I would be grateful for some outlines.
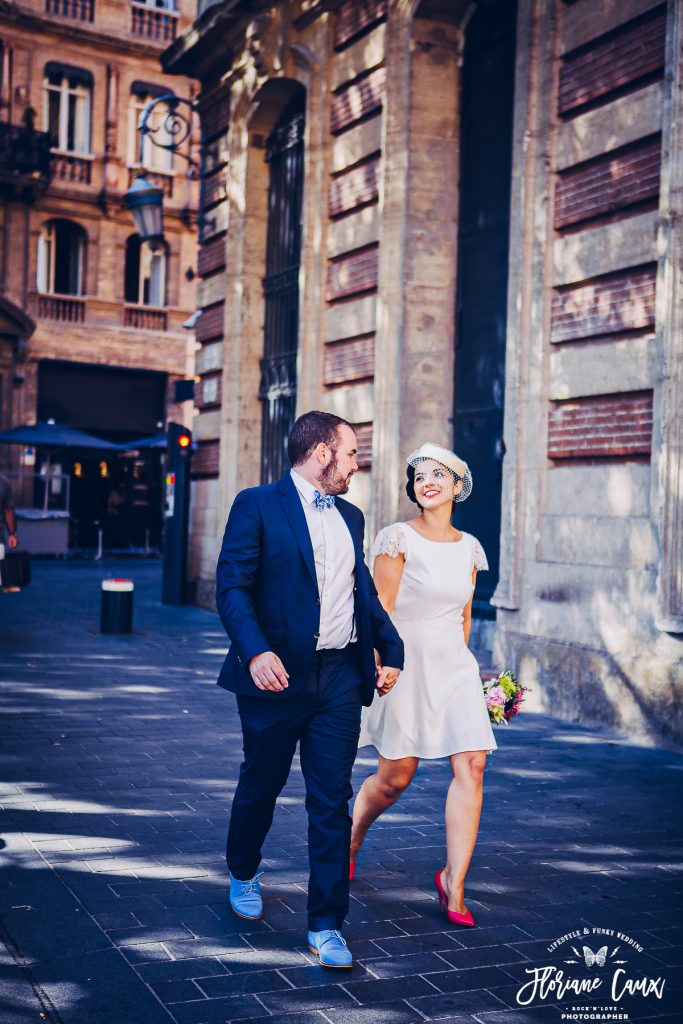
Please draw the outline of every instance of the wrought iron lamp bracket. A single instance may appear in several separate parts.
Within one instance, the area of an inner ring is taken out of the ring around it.
[[[218,157],[218,150],[216,146],[208,147],[200,142],[199,149],[199,162],[192,156],[192,115],[198,111],[195,101],[170,93],[157,96],[149,101],[139,115],[138,124],[141,140],[147,137],[153,145],[183,157],[189,165],[188,176],[195,181],[206,168],[207,160],[216,161]],[[196,222],[201,234],[203,228],[211,228],[214,223],[214,219],[205,217],[200,203],[200,209]],[[163,116],[159,118],[157,124],[152,121],[156,107],[163,107]],[[188,117],[177,108],[184,103],[189,109]],[[189,139],[189,144],[185,152],[181,148]]]
[[[217,160],[219,151],[216,146],[208,147],[201,142],[199,146],[199,162],[192,157],[191,146],[192,115],[198,111],[194,100],[180,97],[172,92],[155,97],[149,101],[139,115],[138,126],[141,136],[149,138],[153,145],[183,157],[196,172],[203,170],[207,159]],[[164,106],[164,114],[157,124],[153,124],[151,120],[156,107]],[[179,104],[185,104],[189,109],[189,117],[178,111]],[[181,148],[189,138],[191,143],[187,152],[182,152]],[[160,141],[163,137],[168,138],[167,142]]]

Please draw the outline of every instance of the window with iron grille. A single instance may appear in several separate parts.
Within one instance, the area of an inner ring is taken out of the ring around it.
[[[262,405],[261,482],[266,483],[279,478],[287,471],[286,440],[294,421],[296,405],[296,366],[297,354],[304,146],[304,89],[283,112],[267,142],[266,157],[269,167],[268,220],[266,258],[266,274],[263,280],[265,306],[264,353],[261,363],[261,377],[259,395]]]

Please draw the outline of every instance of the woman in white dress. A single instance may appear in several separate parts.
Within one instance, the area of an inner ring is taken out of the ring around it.
[[[440,909],[445,909],[451,922],[470,928],[475,924],[464,902],[464,886],[479,827],[486,755],[497,747],[485,704],[478,665],[468,646],[476,571],[488,569],[485,553],[475,537],[451,526],[452,504],[466,499],[473,487],[468,466],[454,452],[429,442],[408,456],[408,496],[420,507],[420,515],[407,522],[398,522],[381,530],[374,544],[374,577],[381,602],[391,616],[405,644],[405,668],[395,688],[364,710],[359,745],[374,744],[379,755],[377,772],[365,780],[355,801],[351,842],[351,877],[360,847],[372,823],[395,802],[410,783],[421,759],[449,758],[453,776],[446,799],[447,864],[435,876]]]

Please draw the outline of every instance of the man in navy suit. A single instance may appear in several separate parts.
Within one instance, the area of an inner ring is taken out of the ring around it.
[[[358,508],[337,496],[347,492],[352,474],[358,469],[355,432],[345,420],[324,412],[310,412],[297,419],[287,441],[292,472],[278,482],[240,492],[231,507],[217,569],[217,607],[231,643],[218,683],[236,694],[243,735],[244,758],[234,796],[227,845],[231,905],[236,914],[252,920],[263,916],[259,867],[262,846],[271,825],[276,801],[287,779],[298,741],[306,791],[310,871],[308,901],[308,945],[325,967],[350,967],[353,960],[340,931],[348,909],[351,775],[359,737],[361,707],[393,688],[403,664],[403,643],[380,603],[363,555],[364,517]]]

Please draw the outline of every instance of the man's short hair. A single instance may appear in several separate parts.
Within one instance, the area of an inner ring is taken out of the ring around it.
[[[295,467],[304,463],[313,450],[322,442],[335,451],[340,442],[338,428],[342,425],[352,426],[346,420],[333,414],[320,411],[310,411],[299,417],[294,424],[288,437],[287,450],[290,466]]]

